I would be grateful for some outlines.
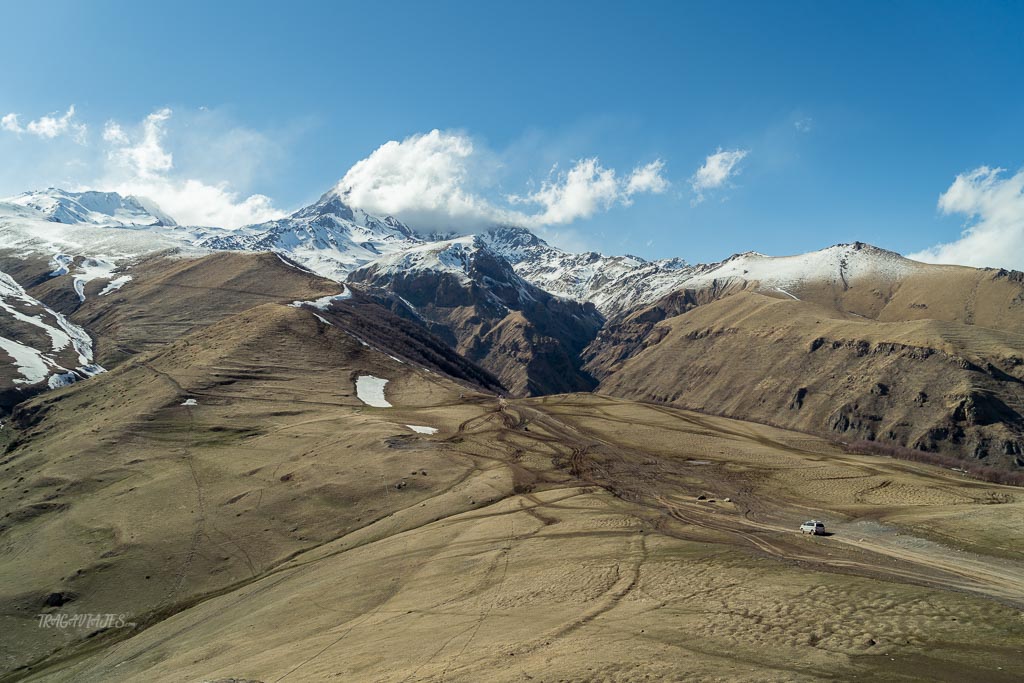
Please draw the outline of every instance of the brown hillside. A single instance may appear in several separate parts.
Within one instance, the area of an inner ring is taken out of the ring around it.
[[[852,440],[878,440],[924,450],[935,450],[1010,467],[1024,467],[1024,281],[1019,273],[963,268],[921,266],[916,272],[895,282],[862,280],[851,286],[805,282],[788,290],[798,301],[777,292],[761,292],[757,282],[715,282],[717,289],[679,291],[654,305],[612,320],[585,353],[586,368],[601,380],[599,392],[629,398],[660,401]]]

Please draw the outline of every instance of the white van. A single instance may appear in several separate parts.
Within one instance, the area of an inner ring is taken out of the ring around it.
[[[825,527],[823,522],[816,520],[809,520],[800,525],[800,529],[801,533],[808,533],[814,535],[825,535]]]

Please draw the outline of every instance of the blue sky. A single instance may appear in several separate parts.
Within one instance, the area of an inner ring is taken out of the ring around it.
[[[350,182],[370,208],[401,207],[408,217],[440,223],[449,209],[459,230],[490,216],[520,217],[557,242],[615,253],[709,261],[746,249],[781,255],[859,239],[908,254],[960,239],[966,224],[976,235],[935,256],[944,260],[1024,267],[1024,212],[1017,189],[1024,160],[1024,4],[991,2],[821,3],[452,2],[260,3],[3,2],[5,38],[0,44],[0,115],[17,114],[0,133],[0,196],[48,185],[152,189],[187,214],[193,209],[181,195],[191,187],[210,202],[225,201],[224,222],[309,203],[368,157]],[[454,164],[384,188],[372,174],[418,173],[425,167],[417,153]],[[740,153],[724,178],[709,157],[719,152]],[[634,172],[646,168],[658,179],[629,189]],[[572,193],[573,169],[587,176],[582,199]],[[388,140],[401,143],[385,158],[373,153]],[[146,118],[156,116],[157,130],[147,138]]]

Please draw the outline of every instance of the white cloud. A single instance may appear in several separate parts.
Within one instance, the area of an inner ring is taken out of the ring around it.
[[[660,159],[633,170],[626,187],[626,195],[630,195],[641,193],[650,193],[659,194],[665,192],[670,184],[662,175],[665,163]]]
[[[414,135],[401,142],[390,141],[382,145],[367,157],[353,165],[336,187],[351,205],[372,213],[396,215],[410,222],[432,228],[471,228],[496,218],[498,210],[472,191],[472,171],[477,162],[474,144],[468,136],[434,130],[429,133]]]
[[[131,194],[152,200],[166,213],[182,224],[212,226],[231,228],[282,218],[286,213],[275,209],[270,198],[260,194],[254,194],[244,198],[238,193],[231,190],[227,183],[210,184],[194,179],[173,180],[168,178],[160,177],[151,179],[136,179],[112,186],[113,190],[123,194]]]
[[[485,196],[493,177],[503,168],[500,158],[462,133],[434,130],[429,133],[414,135],[402,141],[387,142],[351,168],[336,186],[350,204],[371,213],[395,215],[420,229],[472,230],[500,223],[513,223],[536,227],[565,224],[608,209],[616,203],[628,204],[634,194],[663,192],[669,184],[661,175],[665,164],[659,160],[638,168],[624,179],[618,177],[615,170],[603,167],[596,157],[580,160],[566,173],[553,173],[536,191],[523,195],[506,195],[507,205],[498,204]],[[538,210],[530,213],[514,209],[510,205],[536,205]]]
[[[24,132],[24,130],[20,125],[18,121],[18,115],[14,113],[9,113],[0,118],[0,128],[7,131],[17,133]]]
[[[523,197],[510,195],[510,200],[516,203],[536,204],[542,207],[542,212],[523,218],[520,222],[538,225],[567,224],[579,218],[586,218],[610,208],[623,193],[614,170],[602,167],[596,157],[578,161],[569,171],[555,175],[553,180],[545,181],[538,190]]]
[[[810,117],[802,117],[794,120],[794,126],[796,130],[803,133],[810,132],[814,126],[814,120]]]
[[[166,133],[165,125],[172,115],[172,110],[165,108],[148,115],[142,125],[142,134],[134,146],[121,128],[115,123],[117,131],[112,136],[116,148],[110,152],[110,158],[119,164],[131,170],[138,178],[150,180],[160,176],[173,168],[173,156],[163,148],[162,143]],[[105,141],[112,127],[108,124],[104,135]]]
[[[173,112],[165,107],[147,116],[133,136],[127,132],[116,122],[107,122],[104,131],[104,139],[110,146],[107,156],[107,174],[97,185],[125,194],[133,194],[153,200],[167,213],[180,223],[232,228],[282,217],[284,213],[274,208],[270,199],[264,195],[254,194],[244,198],[225,182],[209,183],[193,178],[184,178],[174,175],[174,157],[164,146],[168,123]]]
[[[58,118],[56,113],[43,116],[22,126],[19,121],[19,114],[9,113],[0,118],[0,129],[19,134],[28,133],[44,139],[52,139],[68,133],[78,144],[84,144],[87,131],[87,125],[75,121],[75,108],[72,104],[65,113]]]
[[[545,181],[539,190],[523,197],[511,195],[510,200],[514,203],[529,203],[539,205],[542,209],[541,213],[524,216],[520,221],[528,225],[539,226],[566,224],[582,218],[588,218],[601,211],[606,211],[617,203],[629,206],[635,193],[663,193],[669,184],[661,174],[664,164],[661,159],[636,169],[625,179],[619,178],[614,169],[604,168],[596,157],[578,161],[569,171],[555,176],[553,180]]]
[[[719,148],[715,153],[707,156],[704,164],[690,177],[690,183],[696,197],[691,201],[692,206],[703,202],[708,191],[717,189],[726,185],[729,179],[739,173],[738,165],[748,154],[750,150],[723,150]]]
[[[103,136],[103,141],[110,143],[125,145],[129,144],[129,138],[120,125],[114,121],[108,121],[104,127]]]
[[[1003,177],[1005,169],[982,166],[970,172],[958,175],[948,189],[939,197],[938,208],[944,214],[962,214],[967,221],[959,240],[939,244],[908,256],[913,259],[935,263],[948,263],[980,267],[1001,267],[1013,269],[1024,269],[1024,169],[1009,177]]]

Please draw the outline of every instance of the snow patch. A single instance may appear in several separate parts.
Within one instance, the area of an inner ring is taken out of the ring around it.
[[[64,373],[57,373],[50,376],[47,383],[49,390],[71,385],[81,378],[73,372],[68,372]]]
[[[379,274],[396,275],[415,270],[425,270],[452,274],[456,276],[462,284],[467,284],[471,281],[468,274],[472,255],[479,249],[476,237],[471,235],[450,240],[415,245],[402,251],[381,257],[370,266]]]
[[[64,224],[116,226],[143,225],[174,225],[174,221],[150,201],[130,196],[123,196],[114,192],[87,191],[83,192],[70,192],[54,188],[50,188],[44,191],[28,192],[3,200],[11,204],[37,211],[50,221]]]
[[[0,313],[7,313],[13,320],[41,329],[49,338],[49,349],[35,348],[11,339],[4,339],[0,347],[12,357],[24,379],[14,380],[17,384],[33,384],[45,380],[53,371],[57,373],[47,381],[50,388],[64,386],[78,379],[86,378],[105,371],[102,367],[93,363],[92,341],[84,329],[72,323],[63,315],[47,307],[32,297],[8,274],[0,272]],[[78,367],[71,370],[64,367],[51,355],[65,350],[70,346],[77,356]],[[24,309],[40,312],[35,315],[25,314]]]
[[[193,398],[189,398],[184,401],[184,402],[180,404],[183,406],[197,406],[198,404],[197,400]]]
[[[53,269],[49,276],[54,277],[65,275],[69,272],[69,268],[73,260],[72,256],[65,254],[56,254],[51,259],[50,265]]]
[[[104,296],[118,290],[134,278],[130,275],[123,275],[110,281],[103,290],[99,292],[98,296]]]
[[[344,300],[351,298],[352,292],[347,286],[343,286],[343,292],[340,294],[327,296],[311,301],[294,301],[288,306],[299,308],[306,306],[311,306],[323,311],[327,311],[333,302]]]
[[[406,427],[417,433],[426,434],[430,435],[438,432],[438,429],[433,427],[416,425],[411,425],[407,424]]]
[[[49,373],[51,367],[59,367],[52,361],[44,356],[37,350],[10,339],[0,337],[0,348],[11,357],[18,372],[22,375],[23,379],[14,379],[13,384],[33,384],[43,381]]]
[[[373,407],[388,408],[393,405],[387,401],[384,394],[384,387],[390,380],[380,378],[370,375],[362,375],[357,378],[356,385],[357,397],[364,403]]]
[[[274,253],[282,263],[289,267],[293,268],[302,272],[307,273],[313,275],[318,275],[315,272],[288,260],[283,256],[279,253],[275,251]]]
[[[73,286],[80,300],[84,302],[86,299],[84,291],[86,284],[92,280],[97,279],[112,280],[116,265],[111,261],[97,257],[98,258],[85,258],[74,275],[73,282]]]

